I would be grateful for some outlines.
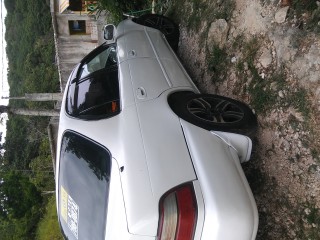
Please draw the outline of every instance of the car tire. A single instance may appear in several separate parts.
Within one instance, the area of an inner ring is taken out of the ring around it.
[[[250,108],[244,103],[233,99],[222,96],[209,94],[196,94],[188,92],[178,92],[170,96],[168,100],[171,107],[176,114],[183,119],[202,128],[209,130],[232,132],[252,136],[257,127],[257,118]]]
[[[156,14],[145,14],[136,19],[135,21],[140,24],[145,26],[154,28],[160,30],[164,35],[169,44],[174,51],[177,51],[178,47],[179,40],[179,36],[180,34],[178,25],[176,24],[170,19],[164,16]]]

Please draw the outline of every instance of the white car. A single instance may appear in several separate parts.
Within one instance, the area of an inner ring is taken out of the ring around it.
[[[251,139],[243,134],[255,127],[256,118],[248,106],[235,100],[215,95],[201,94],[184,69],[171,47],[176,48],[179,35],[177,26],[169,19],[158,15],[147,15],[140,18],[124,20],[117,27],[110,25],[105,28],[105,36],[109,41],[94,50],[78,64],[70,75],[64,95],[60,116],[57,152],[56,190],[58,218],[65,239],[107,240],[187,240],[191,239],[214,240],[253,240],[256,236],[258,224],[258,216],[256,204],[240,163],[249,160],[252,147]]]

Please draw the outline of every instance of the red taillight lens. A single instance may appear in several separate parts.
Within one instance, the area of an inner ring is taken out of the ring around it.
[[[193,238],[196,224],[197,212],[197,206],[194,192],[192,184],[188,184],[180,187],[171,191],[162,198],[160,202],[160,218],[159,225],[158,240],[192,240]]]

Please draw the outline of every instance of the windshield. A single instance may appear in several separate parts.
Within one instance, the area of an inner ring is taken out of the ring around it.
[[[110,154],[106,149],[84,137],[73,132],[68,131],[64,135],[62,141],[60,156],[58,200],[59,219],[62,231],[66,239],[104,239],[106,221],[109,186],[111,166],[111,158]]]

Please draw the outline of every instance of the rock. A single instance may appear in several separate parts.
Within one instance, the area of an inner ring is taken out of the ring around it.
[[[277,11],[275,15],[275,20],[277,23],[281,23],[285,22],[287,14],[289,7],[290,6],[285,6],[287,7],[284,7]]]
[[[231,63],[236,63],[237,59],[236,57],[232,57],[231,59]]]
[[[272,55],[269,49],[265,48],[264,48],[262,53],[259,59],[259,61],[261,64],[263,68],[265,68],[269,67],[269,66],[272,62]]]
[[[283,99],[284,97],[284,93],[281,89],[278,93],[279,97]]]
[[[212,22],[208,32],[207,45],[208,43],[209,49],[210,49],[212,45],[217,44],[220,46],[218,47],[223,47],[225,44],[227,40],[227,37],[229,29],[228,23],[223,19],[219,19],[213,22]]]
[[[304,211],[306,215],[309,215],[311,212],[312,211],[308,208],[305,208]]]

